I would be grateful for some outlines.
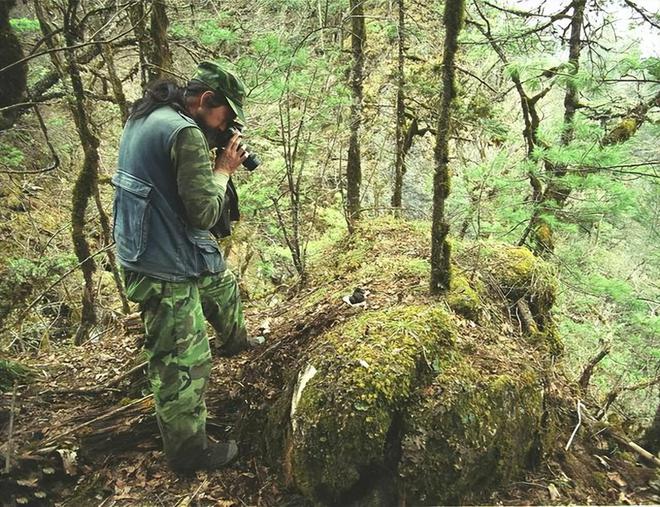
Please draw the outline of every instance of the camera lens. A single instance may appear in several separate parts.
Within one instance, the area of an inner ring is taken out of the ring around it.
[[[257,156],[253,154],[250,154],[247,159],[243,162],[243,166],[248,170],[251,171],[255,170],[261,163],[261,162]]]

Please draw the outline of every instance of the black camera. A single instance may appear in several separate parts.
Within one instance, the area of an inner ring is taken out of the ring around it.
[[[234,123],[224,132],[216,131],[211,134],[211,139],[209,139],[209,144],[211,148],[224,148],[235,134],[241,134],[241,128],[239,124]],[[260,159],[253,153],[250,153],[248,157],[244,160],[243,165],[247,170],[252,171],[256,169],[261,163]],[[249,147],[241,142],[238,146],[243,150],[249,153]]]

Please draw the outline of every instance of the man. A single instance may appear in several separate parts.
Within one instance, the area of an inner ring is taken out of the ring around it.
[[[237,133],[212,161],[206,134],[227,131],[234,121],[245,122],[242,106],[245,93],[243,84],[235,75],[214,62],[202,62],[183,91],[175,83],[161,80],[150,86],[134,107],[122,134],[117,171],[112,180],[115,187],[114,214],[114,234],[118,259],[124,271],[127,296],[139,305],[146,335],[145,346],[149,362],[148,376],[154,396],[157,418],[168,462],[175,471],[186,472],[202,468],[211,469],[226,465],[238,455],[237,442],[217,443],[208,441],[205,430],[206,412],[204,397],[211,369],[211,353],[205,325],[205,317],[216,330],[216,347],[221,355],[233,355],[247,348],[247,337],[236,279],[226,267],[216,241],[209,232],[222,214],[227,182],[248,155],[241,147]]]

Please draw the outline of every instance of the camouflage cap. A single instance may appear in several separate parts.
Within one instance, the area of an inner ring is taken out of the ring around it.
[[[215,91],[223,95],[237,116],[238,121],[245,126],[246,122],[242,107],[245,94],[245,87],[241,80],[232,73],[215,62],[208,61],[204,61],[199,64],[195,73],[191,78],[203,82]]]

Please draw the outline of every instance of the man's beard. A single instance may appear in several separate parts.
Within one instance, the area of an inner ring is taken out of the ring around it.
[[[225,139],[224,141],[225,133],[217,128],[212,128],[207,124],[202,115],[198,114],[194,115],[190,115],[200,129],[204,135],[207,141],[210,148],[221,147],[225,145],[227,141]]]
[[[198,125],[202,131],[208,143],[210,149],[217,148],[221,148],[226,146],[232,134],[228,128],[225,132],[216,128],[212,128],[202,122],[202,124],[196,120],[195,120]]]

